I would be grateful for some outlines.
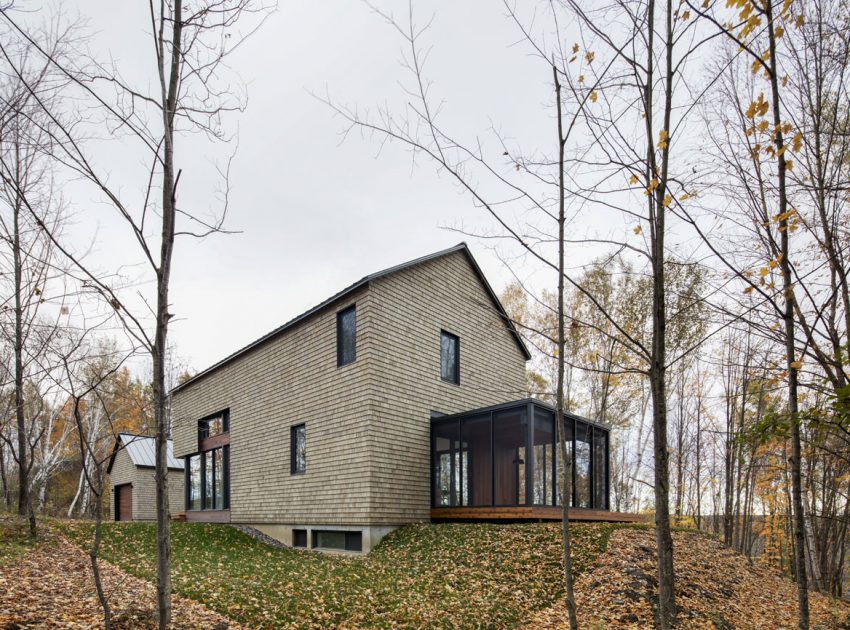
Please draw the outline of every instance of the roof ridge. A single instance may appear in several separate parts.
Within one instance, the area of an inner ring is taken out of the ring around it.
[[[364,276],[359,280],[337,292],[325,300],[300,314],[213,364],[171,389],[172,394],[209,374],[243,354],[259,346],[334,303],[343,299],[354,291],[374,281],[403,270],[458,252],[464,252],[475,273],[498,308],[509,329],[527,360],[532,357],[529,352],[498,298],[487,280],[465,241],[461,241],[454,246],[424,255]]]

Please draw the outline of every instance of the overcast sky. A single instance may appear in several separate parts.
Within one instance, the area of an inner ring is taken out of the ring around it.
[[[227,227],[240,233],[197,241],[181,240],[176,251],[171,295],[176,319],[170,333],[179,353],[197,370],[205,367],[369,273],[467,240],[497,292],[511,278],[492,250],[493,243],[463,236],[445,227],[462,227],[475,233],[495,230],[495,225],[447,175],[437,176],[433,164],[422,158],[412,165],[410,154],[400,146],[386,147],[378,156],[379,140],[354,134],[342,142],[343,121],[309,93],[329,94],[335,101],[364,109],[383,103],[402,104],[400,83],[409,80],[400,64],[403,40],[364,4],[349,0],[281,0],[279,9],[229,62],[247,85],[248,111],[226,121],[232,130],[238,125],[239,145],[231,176],[230,210]],[[533,147],[549,132],[552,121],[544,111],[551,91],[549,68],[529,56],[501,3],[490,0],[432,1],[415,3],[421,24],[434,17],[427,41],[433,45],[428,66],[435,96],[444,101],[443,123],[469,140],[496,125],[508,136]],[[90,20],[92,51],[110,55],[125,76],[147,76],[151,63],[144,2],[128,3],[87,0],[72,8]],[[195,191],[194,200],[213,193],[214,183],[202,176],[207,147],[195,141],[178,148],[178,160],[184,171],[180,184]],[[98,215],[98,232],[92,256],[106,263],[127,247],[108,218]],[[77,204],[77,223],[89,226],[94,212]],[[405,16],[407,3],[384,2],[382,7]]]

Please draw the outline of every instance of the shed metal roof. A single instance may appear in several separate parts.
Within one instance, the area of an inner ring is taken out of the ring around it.
[[[121,444],[125,449],[130,457],[133,464],[139,467],[155,467],[155,438],[150,436],[145,436],[122,433],[118,435]],[[184,468],[183,461],[174,457],[173,452],[173,441],[168,439],[166,456],[168,468],[181,470]]]
[[[461,242],[455,246],[388,268],[366,276],[312,308],[282,325],[173,388],[172,393],[179,391],[242,355],[270,340],[332,304],[345,298],[355,291],[373,281],[433,260],[458,252],[464,253],[472,268],[490,297],[497,311],[515,340],[526,360],[530,359],[531,355],[518,332],[465,242]]]

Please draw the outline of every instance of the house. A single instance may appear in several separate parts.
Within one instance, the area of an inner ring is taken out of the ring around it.
[[[175,456],[185,460],[187,521],[246,523],[292,546],[367,552],[389,531],[404,523],[442,519],[509,518],[559,518],[553,482],[556,464],[553,408],[526,398],[526,363],[530,354],[465,243],[367,276],[193,377],[172,390],[172,416]],[[587,510],[608,508],[608,429],[571,416],[564,420],[578,458],[575,504]]]
[[[117,521],[156,520],[155,443],[154,437],[122,433],[117,436],[107,470],[110,482],[110,519]],[[183,461],[174,457],[172,441],[168,440],[167,453],[169,500],[170,513],[182,512],[184,505],[184,480]]]

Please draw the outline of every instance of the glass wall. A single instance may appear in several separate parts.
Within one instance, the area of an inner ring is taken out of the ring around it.
[[[525,506],[560,506],[560,491],[563,469],[555,428],[555,413],[548,405],[534,401],[521,401],[513,405],[506,405],[432,420],[432,504],[437,507]],[[567,415],[562,425],[568,456],[573,457],[571,506],[584,508],[608,509],[608,430]]]

